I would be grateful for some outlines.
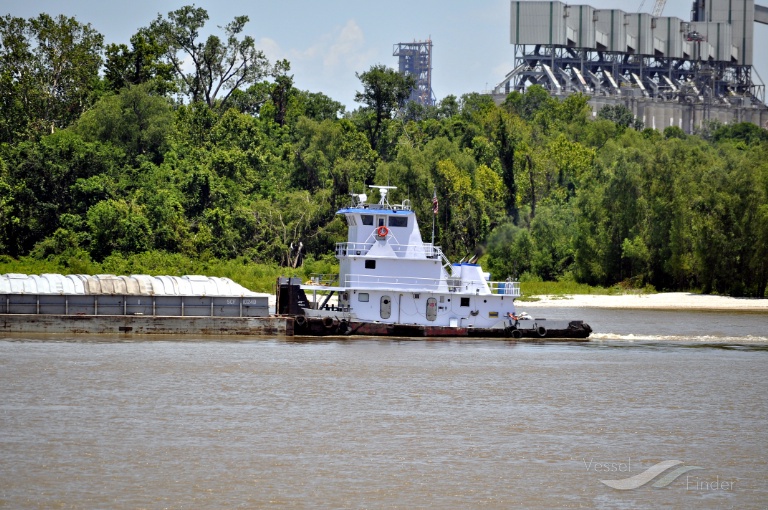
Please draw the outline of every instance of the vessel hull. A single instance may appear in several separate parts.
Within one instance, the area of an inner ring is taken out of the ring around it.
[[[566,321],[541,321],[516,328],[486,328],[464,327],[430,326],[415,324],[399,324],[376,322],[360,322],[311,317],[297,317],[294,322],[294,336],[364,336],[387,337],[450,337],[499,338],[548,340],[552,339],[587,340],[592,331],[589,325],[580,320]]]

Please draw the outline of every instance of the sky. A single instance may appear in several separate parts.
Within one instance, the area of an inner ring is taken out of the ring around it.
[[[52,15],[61,14],[76,18],[80,23],[89,23],[105,37],[105,43],[129,43],[130,37],[160,15],[190,4],[207,9],[210,18],[204,32],[222,34],[217,27],[227,25],[235,16],[246,15],[251,19],[244,29],[270,60],[288,59],[296,88],[313,92],[321,92],[346,106],[348,111],[355,109],[354,94],[362,88],[356,75],[380,64],[396,69],[398,64],[392,50],[396,43],[433,40],[432,88],[438,101],[450,95],[489,91],[514,67],[513,47],[509,42],[510,0],[447,1],[443,0],[388,0],[376,2],[360,0],[132,0],[126,3],[107,0],[0,0],[0,14],[29,18],[44,12]],[[583,0],[569,3],[591,5],[597,8],[617,8],[629,12],[652,12],[655,0]],[[760,48],[768,48],[768,25],[755,24],[755,68],[763,83],[768,82],[768,55]],[[667,0],[663,14],[690,21],[691,0]],[[768,5],[768,0],[757,0],[760,5]]]

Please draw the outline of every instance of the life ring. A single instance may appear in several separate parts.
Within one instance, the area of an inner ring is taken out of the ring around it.
[[[543,326],[538,326],[537,331],[538,335],[541,337],[545,337],[547,333],[547,331],[545,327]]]
[[[377,228],[376,232],[376,236],[384,238],[388,235],[389,231],[387,227],[383,225],[382,225]]]
[[[296,325],[301,327],[302,326],[306,323],[306,317],[302,315],[297,315],[294,320]]]

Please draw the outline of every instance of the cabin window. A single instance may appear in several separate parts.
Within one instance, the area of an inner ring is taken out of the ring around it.
[[[365,260],[365,268],[368,269],[376,269],[376,261],[374,260]]]
[[[383,217],[379,217],[377,218],[378,224],[378,226],[384,226],[385,224],[385,218]]]
[[[465,307],[469,307],[470,305],[470,298],[468,297],[462,297],[461,300],[460,306]]]
[[[359,293],[358,296],[358,301],[361,302],[369,302],[369,294],[367,293]]]
[[[361,220],[363,225],[373,225],[373,215],[361,215]]]
[[[408,218],[404,216],[390,216],[388,219],[388,227],[407,227],[408,222]]]

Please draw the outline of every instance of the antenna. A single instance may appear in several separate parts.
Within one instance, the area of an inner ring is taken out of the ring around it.
[[[388,191],[391,189],[397,189],[397,186],[383,186],[369,185],[369,188],[378,189],[380,193],[380,198],[379,205],[389,205],[387,198]]]

